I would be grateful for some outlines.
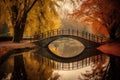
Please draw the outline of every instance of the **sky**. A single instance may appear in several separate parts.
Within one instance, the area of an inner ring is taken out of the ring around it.
[[[71,0],[64,0],[63,2],[59,1],[56,3],[58,3],[60,7],[57,8],[58,13],[59,11],[60,17],[61,18],[67,18],[67,16],[68,14],[73,12],[73,10],[78,9],[82,2],[79,0],[74,0],[74,4]],[[77,1],[78,1],[78,2],[77,3]]]

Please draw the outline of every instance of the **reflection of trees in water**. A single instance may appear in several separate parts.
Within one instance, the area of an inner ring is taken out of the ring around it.
[[[28,80],[46,80],[52,76],[53,69],[51,68],[53,67],[47,66],[47,62],[41,62],[41,60],[39,54],[33,53],[27,54],[29,53],[25,54],[24,55],[25,67],[28,78]]]
[[[57,73],[53,73],[55,74],[48,79],[51,80],[63,80],[59,78],[62,77]]]
[[[11,80],[27,80],[27,77],[26,72],[24,66],[23,55],[17,55],[19,56],[14,56],[14,71],[13,69]]]
[[[6,63],[3,63],[5,64],[1,66],[3,70],[2,72],[6,73],[2,75],[4,76],[5,74],[6,76],[10,73],[12,73],[12,77],[11,80],[19,80],[17,79],[22,80],[49,80],[47,79],[51,80],[55,80],[60,79],[58,78],[62,75],[59,75],[59,74],[53,77],[52,72],[53,74],[53,63],[49,63],[47,59],[48,58],[42,58],[41,60],[41,55],[36,53],[29,52],[25,52],[25,53],[18,55],[14,55],[14,58],[12,55],[10,59],[8,59]],[[99,80],[98,77],[100,78],[102,78],[98,76],[103,76],[100,74],[104,72],[104,70],[105,66],[101,65],[107,62],[108,61],[105,61],[109,59],[105,57],[102,58],[104,60],[100,61],[102,60],[97,58],[101,58],[102,57],[93,57],[89,60],[91,60],[92,63],[93,61],[92,72],[88,71],[85,72],[80,74],[81,76],[79,77],[80,79],[82,75],[83,80],[87,77],[87,79],[85,80],[93,80],[97,79]],[[98,59],[97,62],[96,59]],[[14,70],[13,68],[14,66]]]
[[[14,62],[13,58],[8,58],[10,59],[6,61],[1,65],[0,66],[0,80],[4,79],[7,75],[8,76],[9,73],[13,72],[13,62]]]
[[[87,71],[87,70],[84,72],[79,75],[81,76],[78,76],[79,80],[102,80],[103,77],[106,69],[108,65],[109,61],[109,58],[108,57],[104,55],[104,57],[102,61],[96,62],[94,64],[94,56],[92,60],[93,63],[91,67],[91,71]]]
[[[0,78],[1,78],[0,80],[4,79],[6,80],[6,79],[11,72],[10,78],[12,79],[10,80],[49,80],[47,79],[53,80],[57,80],[56,78],[60,76],[56,75],[55,77],[52,77],[53,68],[47,65],[47,61],[43,62],[42,63],[41,58],[39,54],[28,52],[24,53],[22,54],[24,55],[19,55],[11,56],[11,58],[6,61],[1,67],[0,65],[1,70],[0,68]]]

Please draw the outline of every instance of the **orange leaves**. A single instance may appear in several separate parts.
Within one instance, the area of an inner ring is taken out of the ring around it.
[[[99,33],[103,32],[108,35],[108,32],[110,32],[111,25],[112,26],[114,25],[113,22],[116,21],[116,15],[118,15],[118,13],[116,14],[114,10],[117,10],[114,8],[116,8],[113,2],[114,1],[102,0],[87,0],[83,1],[83,2],[81,6],[80,6],[78,10],[74,10],[72,14],[69,16],[73,17],[78,18],[78,19],[86,24],[91,23],[90,26],[92,25],[93,26],[92,30],[93,28],[93,32],[97,34],[97,33],[101,34]],[[105,28],[107,29],[104,29]]]
[[[109,34],[106,28],[102,25],[96,21],[97,22],[93,22],[92,25],[92,31],[95,33],[93,34],[102,35],[104,34],[104,36],[109,37]]]

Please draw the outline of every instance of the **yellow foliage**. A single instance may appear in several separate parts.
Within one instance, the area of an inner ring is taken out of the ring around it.
[[[58,15],[53,12],[55,11],[50,10],[50,2],[51,0],[47,1],[42,1],[44,2],[44,6],[40,6],[38,2],[35,6],[34,4],[34,6],[28,15],[26,26],[25,32],[24,36],[32,36],[36,33],[44,32],[50,30],[59,28],[60,24],[60,20]],[[44,15],[43,15],[39,12],[43,11],[44,13]]]
[[[28,79],[33,80],[47,80],[50,76],[51,78],[52,72],[52,68],[48,66],[46,66],[46,62],[42,63],[41,62],[39,59],[38,61],[36,57],[39,57],[40,59],[39,55],[33,54],[35,53],[29,53],[29,51],[26,55],[26,53],[24,54],[25,68],[28,78]]]
[[[55,10],[55,4],[56,6],[55,0],[42,0],[38,0],[37,2],[30,11],[27,15],[27,19],[25,27],[24,37],[29,37],[34,35],[35,33],[42,32],[56,28],[58,28],[60,25],[60,21],[58,16]],[[15,3],[12,3],[8,1],[6,2],[8,3],[3,3],[5,2],[1,1],[0,6],[0,23],[4,23],[5,22],[7,23],[10,29],[10,35],[13,35],[13,29],[14,31],[13,25],[11,21],[12,20],[11,17],[11,11],[10,13],[11,9],[10,11],[12,5],[17,4],[13,1]],[[24,11],[21,11],[23,7],[24,6],[20,6],[19,5],[19,10],[18,19],[21,15],[21,13],[22,15]],[[17,2],[20,3],[21,1],[21,5],[25,4],[24,3],[24,1],[22,0]],[[44,17],[41,13],[41,12],[44,12],[43,15],[44,13]],[[33,2],[33,0],[30,0],[30,2]],[[42,4],[41,6],[40,1],[42,2]]]

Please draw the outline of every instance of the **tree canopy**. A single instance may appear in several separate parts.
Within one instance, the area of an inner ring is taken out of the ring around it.
[[[110,36],[110,38],[114,38],[119,36],[120,34],[118,32],[120,31],[116,31],[119,29],[120,19],[120,7],[118,7],[118,2],[115,0],[116,1],[112,0],[111,1],[107,0],[84,0],[82,4],[79,9],[74,11],[71,15],[74,17],[80,18],[83,22],[91,23],[93,27],[93,31],[96,32],[94,31],[98,32],[100,29],[105,27]],[[103,30],[105,30],[104,28]]]
[[[30,35],[34,35],[34,34],[37,30],[38,28],[42,30],[41,31],[47,28],[48,29],[50,29],[54,27],[58,27],[59,26],[58,23],[59,23],[58,16],[55,10],[55,6],[57,5],[58,6],[55,0],[46,0],[48,1],[44,0],[19,0],[21,1],[15,0],[2,0],[0,4],[0,22],[4,23],[7,22],[7,23],[10,27],[11,33],[13,33],[13,37],[14,37],[13,41],[16,42],[20,42],[21,38],[22,39],[24,33],[24,35],[28,34]]]

